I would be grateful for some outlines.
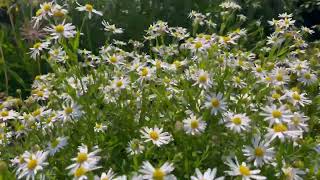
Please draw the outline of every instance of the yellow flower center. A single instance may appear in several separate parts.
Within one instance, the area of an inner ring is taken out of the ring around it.
[[[206,75],[201,75],[199,76],[199,80],[202,84],[203,83],[207,82],[208,78]]]
[[[60,10],[56,10],[53,14],[53,16],[58,17],[63,17],[65,14]]]
[[[156,168],[153,173],[153,179],[156,180],[164,180],[165,173],[159,168]]]
[[[223,36],[223,41],[226,42],[230,41],[232,39],[228,36]]]
[[[273,93],[275,94],[272,94],[272,98],[274,99],[278,99],[282,96],[281,95],[277,93]]]
[[[105,177],[100,180],[109,180],[109,178],[107,177]]]
[[[155,131],[151,131],[149,134],[150,138],[153,140],[158,140],[159,138],[159,134]]]
[[[85,7],[87,11],[92,12],[93,8],[93,5],[89,4],[86,4]]]
[[[2,111],[1,114],[2,117],[7,117],[9,114],[9,112],[7,111]]]
[[[180,61],[177,60],[172,63],[177,67],[175,68],[178,68],[182,66],[182,65]]]
[[[64,110],[66,114],[71,114],[73,111],[74,110],[70,107],[66,107]]]
[[[252,173],[250,173],[250,169],[248,167],[241,165],[240,164],[239,170],[240,174],[244,176],[248,176]]]
[[[111,56],[110,58],[110,62],[113,63],[119,62],[118,61],[118,60],[116,56]]]
[[[59,144],[59,141],[56,139],[51,142],[51,146],[52,148],[56,148]]]
[[[157,60],[156,63],[156,68],[159,69],[161,68],[161,61]]]
[[[236,117],[232,119],[232,122],[237,125],[240,125],[242,122],[241,118],[237,117]]]
[[[88,157],[87,153],[78,153],[77,157],[77,161],[78,163],[82,163],[86,161],[88,158]]]
[[[235,82],[239,84],[241,81],[240,77],[235,77]]]
[[[272,80],[271,77],[268,76],[264,79],[267,81],[271,81]]]
[[[42,9],[38,9],[36,12],[36,16],[40,16],[42,14],[43,10]]]
[[[274,131],[277,132],[283,132],[287,131],[287,126],[281,123],[277,124],[276,123],[273,127]]]
[[[33,46],[33,48],[38,49],[41,47],[41,43],[39,41],[37,44],[36,42]]]
[[[34,116],[36,116],[40,115],[41,111],[39,108],[38,109],[32,112],[33,117]]]
[[[80,166],[79,169],[78,167],[74,173],[75,178],[76,177],[80,177],[84,175],[87,171],[84,167]]]
[[[301,96],[296,92],[294,92],[292,96],[293,99],[298,101],[301,100]]]
[[[282,112],[278,110],[274,110],[273,112],[272,110],[272,116],[275,118],[280,118],[282,116]]]
[[[216,98],[212,98],[211,103],[212,106],[216,108],[219,107],[220,103],[218,99]]]
[[[43,10],[48,11],[52,10],[51,9],[51,4],[46,3],[46,4],[43,5]]]
[[[58,25],[55,27],[55,31],[58,33],[60,33],[64,32],[64,26],[62,25]]]
[[[149,72],[148,68],[144,67],[141,71],[141,75],[143,76],[147,76]]]
[[[198,128],[199,126],[199,121],[196,119],[195,119],[191,121],[191,128],[194,129]]]
[[[283,81],[283,75],[281,74],[277,74],[276,76],[276,80],[279,81]]]
[[[201,42],[196,42],[195,44],[195,48],[198,49],[202,47],[203,46]]]
[[[261,67],[257,67],[256,70],[256,71],[260,73],[260,71],[261,73],[263,69]]]
[[[27,167],[29,170],[34,170],[36,167],[38,163],[37,160],[33,159],[32,159],[28,162]]]
[[[300,118],[296,116],[295,115],[292,119],[293,124],[295,125],[299,125],[300,121]]]
[[[121,81],[117,81],[116,86],[118,87],[122,87],[123,86],[123,82]]]
[[[309,73],[305,73],[307,74],[304,74],[305,79],[311,79],[311,74]]]
[[[259,147],[258,146],[255,150],[255,155],[259,157],[262,157],[264,155],[264,151],[263,148]]]
[[[36,95],[39,97],[43,97],[44,96],[44,92],[39,90],[40,91],[37,91]]]

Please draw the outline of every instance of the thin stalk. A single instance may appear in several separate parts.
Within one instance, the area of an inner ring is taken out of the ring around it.
[[[8,81],[8,77],[7,66],[6,66],[3,50],[1,45],[0,47],[1,59],[2,59],[4,66],[5,81],[6,90],[6,94],[8,95],[9,87]]]

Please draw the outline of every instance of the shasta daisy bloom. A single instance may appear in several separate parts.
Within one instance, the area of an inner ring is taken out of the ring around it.
[[[150,80],[153,74],[154,70],[153,68],[150,68],[146,66],[141,66],[137,69],[139,76],[140,76],[138,80],[139,82],[143,82],[145,80]]]
[[[204,105],[203,107],[208,108],[206,109],[211,109],[211,114],[217,115],[216,114],[220,111],[225,111],[226,109],[226,104],[224,100],[223,95],[220,93],[216,94],[211,94],[206,96],[206,100],[207,100]]]
[[[50,44],[50,42],[38,42],[34,44],[32,48],[30,48],[31,59],[32,57],[35,61],[37,58],[40,54],[40,52],[46,49],[48,49],[48,47]]]
[[[46,161],[48,153],[49,152],[38,151],[35,153],[31,153],[27,151],[22,155],[24,163],[20,165],[20,166],[17,171],[19,173],[18,178],[19,179],[23,178],[24,177],[27,179],[35,179],[35,177],[38,172],[43,170],[44,166],[48,165],[48,163]]]
[[[107,62],[116,66],[118,66],[124,64],[122,61],[124,60],[123,56],[122,55],[114,54],[110,56],[107,56],[103,55],[103,59],[106,60],[107,60]]]
[[[96,176],[95,175],[94,180],[111,180],[115,179],[116,174],[115,174],[111,168],[110,168],[107,173],[103,172],[100,177]]]
[[[131,155],[135,155],[143,153],[143,152],[145,148],[141,142],[139,141],[141,140],[135,139],[131,140],[128,144],[128,147],[126,149],[127,153]]]
[[[287,93],[285,95],[294,106],[298,105],[303,106],[307,104],[310,104],[311,103],[311,99],[310,101],[309,99],[305,97],[306,93],[302,93],[300,94],[299,92],[295,91],[287,91]]]
[[[227,112],[225,115],[224,121],[226,122],[226,127],[227,127],[231,130],[237,133],[241,133],[243,131],[247,131],[250,127],[249,122],[250,124],[250,119],[244,114],[235,114],[231,112]]]
[[[44,28],[44,30],[51,34],[52,39],[59,39],[63,37],[66,38],[70,38],[74,37],[77,32],[75,30],[75,26],[70,23],[65,24],[65,21],[64,21],[60,24],[56,25],[52,25],[49,27]]]
[[[224,177],[222,177],[216,178],[216,174],[217,170],[216,168],[210,169],[210,168],[206,170],[204,174],[202,174],[200,170],[197,167],[195,171],[195,176],[191,176],[191,180],[224,180]]]
[[[138,171],[143,175],[142,178],[144,180],[174,180],[175,178],[175,176],[171,174],[170,174],[174,169],[174,167],[172,163],[165,162],[161,167],[157,168],[153,167],[148,161],[144,161],[142,166],[140,170]]]
[[[234,76],[232,79],[233,83],[231,84],[236,88],[243,88],[248,85],[242,80],[241,80],[239,76]]]
[[[224,164],[228,165],[231,169],[230,171],[226,171],[224,172],[231,176],[238,176],[242,177],[242,180],[247,180],[254,179],[259,180],[266,179],[266,177],[259,175],[260,171],[261,170],[255,169],[257,170],[250,170],[250,169],[245,162],[243,162],[240,164],[239,165],[238,161],[236,157],[235,158],[233,161],[230,157],[226,160],[228,161]]]
[[[73,175],[73,179],[76,180],[87,180],[88,178],[87,173],[89,172],[97,169],[101,167],[88,167],[81,165],[79,166],[74,168],[70,170],[69,175]]]
[[[16,118],[18,118],[19,114],[19,113],[13,110],[2,109],[0,113],[0,122],[6,122],[8,120],[12,120]]]
[[[277,123],[273,125],[272,128],[268,128],[268,133],[265,135],[268,140],[269,138],[269,141],[272,141],[277,138],[281,140],[282,143],[285,139],[294,139],[298,137],[302,136],[302,131],[300,130],[294,130],[288,129],[288,126],[284,123]]]
[[[116,77],[112,82],[111,86],[112,88],[113,89],[117,91],[124,89],[126,89],[129,83],[129,79],[125,77],[119,77],[121,78]]]
[[[193,86],[198,85],[200,88],[207,89],[211,87],[212,87],[212,82],[210,78],[210,74],[207,72],[203,70],[200,70],[196,72],[197,73],[193,75],[193,80],[196,81],[193,85]]]
[[[183,121],[184,125],[184,129],[187,134],[196,135],[203,133],[206,127],[207,123],[200,118],[197,118],[195,115],[191,114],[190,117],[184,120]]]
[[[250,161],[254,161],[254,166],[259,167],[260,167],[266,163],[268,164],[272,162],[274,159],[274,153],[275,155],[274,149],[272,146],[271,148],[269,143],[263,140],[262,141],[260,136],[255,136],[252,140],[252,146],[244,146],[246,147],[242,150],[244,154],[244,156],[247,156],[247,160]]]
[[[267,106],[264,108],[261,109],[265,112],[261,112],[260,115],[265,117],[265,120],[268,121],[270,126],[271,126],[275,123],[277,123],[288,122],[292,116],[291,112],[284,106],[277,107],[277,106],[273,104],[272,106]]]
[[[101,159],[99,155],[98,157],[97,155],[100,151],[101,150],[96,147],[94,147],[94,151],[93,151],[89,153],[88,147],[86,145],[82,144],[82,145],[78,147],[78,152],[77,157],[71,159],[74,161],[74,164],[72,164],[65,169],[70,169],[70,173],[73,174],[75,173],[73,172],[77,172],[77,169],[82,168],[83,168],[87,171],[86,172],[91,169],[95,169],[99,168],[97,165],[100,159]]]
[[[104,14],[100,11],[98,11],[95,9],[94,8],[92,4],[85,4],[84,6],[77,3],[79,7],[76,8],[77,10],[81,12],[82,11],[84,11],[88,12],[88,18],[91,19],[92,17],[92,15],[93,13],[98,15],[101,16]]]
[[[308,86],[316,82],[317,80],[318,82],[317,76],[314,74],[308,71],[305,71],[305,73],[304,71],[298,79],[299,83],[300,82],[306,86]]]
[[[65,147],[67,144],[67,138],[65,137],[59,137],[55,139],[48,144],[48,148],[47,148],[49,152],[49,153],[51,156],[55,154]]]
[[[159,147],[162,145],[168,144],[172,139],[172,138],[171,134],[167,132],[163,132],[163,128],[159,128],[156,126],[153,128],[144,127],[142,130],[139,131],[142,133],[142,138],[145,139],[144,142],[148,142],[150,141],[155,145]]]

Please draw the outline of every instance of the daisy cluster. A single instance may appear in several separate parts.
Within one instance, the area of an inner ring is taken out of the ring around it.
[[[319,97],[319,50],[304,40],[305,35],[315,33],[312,29],[296,26],[292,15],[285,13],[269,22],[274,32],[264,40],[257,42],[249,35],[250,31],[240,26],[227,29],[223,26],[213,23],[211,14],[204,14],[192,11],[189,16],[192,21],[193,31],[189,33],[187,28],[179,27],[169,27],[167,22],[157,21],[147,29],[143,42],[132,40],[125,42],[113,39],[107,42],[97,50],[78,49],[81,38],[87,36],[67,19],[69,10],[67,5],[60,5],[55,2],[44,2],[33,18],[35,26],[47,25],[42,29],[48,34],[45,39],[34,44],[30,49],[30,56],[37,61],[46,61],[52,69],[51,73],[36,76],[33,83],[30,96],[25,99],[9,97],[2,101],[0,107],[0,144],[1,160],[9,164],[9,168],[17,179],[40,179],[161,180],[188,179],[194,180],[249,179],[286,179],[295,180],[320,178]],[[246,22],[244,15],[237,15],[242,8],[234,2],[228,1],[220,4],[222,20],[239,19]],[[77,11],[84,14],[86,19],[99,18],[104,15],[92,4],[84,4],[74,3]],[[125,33],[124,29],[118,27],[102,19],[101,24],[96,26],[110,36]],[[246,41],[258,44],[253,49],[245,48]]]

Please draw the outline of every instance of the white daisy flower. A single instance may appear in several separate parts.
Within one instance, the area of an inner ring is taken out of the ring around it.
[[[193,86],[198,85],[200,88],[207,89],[213,86],[211,85],[213,84],[211,80],[210,75],[209,73],[203,70],[200,70],[196,72],[197,73],[193,75],[193,80],[196,81],[193,85]]]
[[[305,179],[299,176],[307,174],[303,171],[299,169],[288,166],[289,167],[283,167],[281,168],[282,172],[287,179],[290,180],[302,180]]]
[[[74,37],[77,32],[75,31],[76,27],[70,23],[65,24],[65,22],[64,20],[61,24],[55,25],[51,25],[51,27],[47,27],[43,29],[49,33],[50,33],[52,39],[59,39],[63,37],[68,39]]]
[[[103,123],[96,123],[94,128],[94,132],[105,132],[107,129],[107,125]]]
[[[295,91],[287,91],[285,95],[285,97],[289,99],[289,100],[294,106],[299,105],[303,107],[304,105],[309,104],[312,102],[312,101],[305,97],[306,93],[302,93],[300,94],[299,92]]]
[[[80,6],[76,8],[77,10],[81,12],[81,11],[85,11],[88,12],[88,18],[91,19],[92,17],[92,15],[93,13],[98,15],[101,16],[104,14],[100,11],[96,11],[98,10],[94,9],[93,5],[91,4],[80,5],[78,2],[77,5]]]
[[[207,123],[200,118],[202,117],[197,118],[195,115],[191,114],[190,117],[184,120],[183,121],[184,125],[184,129],[187,134],[196,135],[203,133],[205,130]]]
[[[230,176],[238,176],[242,177],[242,180],[247,180],[254,179],[259,180],[266,179],[266,177],[259,175],[260,171],[261,170],[255,169],[257,170],[250,170],[250,168],[245,164],[247,163],[243,162],[242,161],[241,166],[238,162],[237,158],[235,156],[235,159],[233,160],[229,157],[227,160],[227,162],[225,164],[229,166],[232,169],[229,171],[224,171]]]
[[[109,63],[114,65],[118,67],[120,65],[125,64],[123,63],[124,57],[122,55],[116,54],[114,54],[110,56],[106,56],[104,55],[102,56],[104,60],[108,61]]]
[[[143,153],[143,152],[145,148],[141,142],[139,141],[141,140],[135,139],[131,140],[128,144],[128,147],[126,149],[127,153],[131,155],[135,155]]]
[[[203,175],[200,170],[197,167],[195,171],[195,176],[191,176],[191,180],[224,180],[224,177],[222,177],[216,178],[216,174],[217,170],[216,168],[210,169],[210,168],[205,171]]]
[[[66,101],[63,105],[63,110],[61,111],[60,112],[61,117],[64,122],[71,120],[76,120],[81,117],[83,113],[80,106],[75,103],[74,101],[70,100],[68,101]]]
[[[240,89],[245,87],[248,85],[242,80],[241,80],[239,76],[234,76],[232,79],[233,83],[231,84],[236,88],[240,88]]]
[[[30,48],[31,59],[32,57],[35,61],[37,58],[40,54],[40,52],[46,49],[48,49],[48,47],[50,44],[50,42],[38,42],[34,44],[32,48]]]
[[[27,151],[22,155],[24,162],[24,163],[19,166],[17,170],[18,174],[18,179],[24,178],[25,177],[27,179],[35,179],[36,174],[40,171],[43,171],[44,166],[48,165],[48,163],[46,161],[48,153],[49,152],[38,151],[35,153],[31,153]]]
[[[291,116],[292,118],[292,113],[284,106],[277,107],[277,106],[273,104],[272,106],[267,106],[264,108],[261,109],[265,112],[261,112],[260,115],[265,117],[265,120],[268,121],[270,126],[271,126],[275,123],[279,123],[286,122],[290,121]]]
[[[309,131],[308,130],[308,125],[307,121],[309,120],[309,117],[305,116],[304,113],[300,112],[294,112],[292,118],[291,116],[291,120],[288,123],[289,128],[293,130]]]
[[[145,139],[144,142],[148,142],[150,141],[155,145],[159,147],[162,145],[168,144],[168,143],[172,141],[172,137],[170,133],[166,132],[163,132],[163,128],[159,128],[156,126],[153,128],[144,127],[142,130],[139,131],[142,133],[142,138]]]
[[[271,76],[273,80],[273,84],[277,86],[281,86],[282,85],[287,84],[287,83],[289,80],[288,71],[284,68],[281,67],[281,68],[278,67],[276,68],[271,72]]]
[[[49,153],[51,156],[55,154],[65,147],[67,144],[67,138],[65,137],[58,137],[48,144],[48,149]]]
[[[302,131],[300,130],[294,130],[288,129],[288,126],[286,124],[282,123],[276,123],[271,127],[273,128],[268,128],[268,133],[265,135],[268,140],[269,138],[269,141],[272,141],[277,138],[281,140],[281,142],[284,142],[285,139],[294,139],[298,137],[302,136]]]
[[[104,30],[107,32],[111,32],[113,34],[121,34],[123,33],[123,29],[121,28],[117,28],[113,23],[112,25],[108,22],[104,20],[102,22],[103,27],[104,25]]]
[[[154,68],[150,68],[146,66],[140,66],[137,70],[140,77],[139,77],[137,81],[142,83],[142,82],[146,80],[150,80],[151,79],[154,72]]]
[[[222,94],[220,93],[216,94],[211,94],[206,96],[206,101],[204,106],[202,106],[208,109],[211,109],[211,114],[217,115],[216,114],[220,111],[225,111],[226,109],[226,104]]]
[[[19,114],[19,113],[13,110],[2,109],[0,113],[0,122],[6,122],[8,120],[12,120],[18,118]]]
[[[226,127],[227,127],[231,130],[237,133],[241,133],[243,131],[247,131],[250,126],[250,119],[245,115],[247,114],[235,114],[231,112],[227,112],[225,115],[224,122],[226,122]]]
[[[308,71],[305,71],[305,73],[304,71],[298,79],[298,81],[302,83],[306,86],[308,86],[315,83],[317,80],[318,82],[318,79],[316,75]]]
[[[121,78],[116,77],[112,82],[111,86],[113,90],[114,89],[116,91],[122,90],[127,88],[127,87],[129,83],[129,79],[126,77],[119,77]]]
[[[253,147],[251,146],[245,146],[243,150],[244,156],[247,156],[247,160],[250,161],[254,161],[254,166],[259,167],[263,167],[261,166],[265,164],[270,164],[274,159],[275,152],[273,147],[272,146],[271,148],[269,143],[263,140],[262,141],[260,136],[256,135],[252,140],[252,143]]]
[[[99,151],[101,150],[96,147],[94,147],[94,151],[93,151],[89,153],[88,147],[86,145],[82,144],[82,145],[78,147],[78,153],[76,158],[72,158],[72,162],[73,161],[75,162],[66,168],[66,169],[70,169],[70,174],[74,174],[76,177],[75,173],[76,173],[79,171],[78,175],[79,174],[83,175],[90,170],[101,168],[97,166],[97,165],[100,159],[101,159],[100,156],[97,156],[97,153],[101,152]],[[84,172],[85,173],[80,173],[80,172]]]
[[[174,169],[173,164],[171,163],[165,162],[161,167],[157,168],[153,167],[148,161],[144,161],[142,166],[140,170],[138,171],[143,175],[142,178],[144,180],[174,180],[176,179],[174,175],[170,174]]]

